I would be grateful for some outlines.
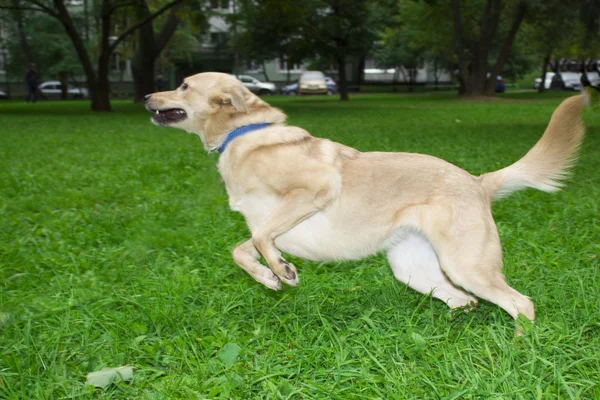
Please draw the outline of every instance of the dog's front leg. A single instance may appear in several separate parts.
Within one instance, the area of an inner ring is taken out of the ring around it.
[[[261,225],[254,230],[252,239],[255,247],[262,255],[273,272],[285,283],[293,286],[297,286],[299,279],[296,269],[293,265],[282,258],[279,250],[275,247],[274,240],[280,235],[286,232],[301,222],[325,207],[330,202],[331,197],[327,191],[322,190],[317,193],[304,189],[298,189],[288,192],[284,197],[281,206],[265,219]]]
[[[271,289],[276,290],[281,290],[281,282],[277,276],[272,271],[272,270],[262,265],[258,260],[260,255],[253,243],[252,239],[249,239],[235,248],[232,253],[235,262],[256,280]]]

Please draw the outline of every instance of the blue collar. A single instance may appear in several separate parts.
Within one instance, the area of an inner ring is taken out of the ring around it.
[[[236,128],[228,134],[225,140],[218,149],[219,153],[223,153],[227,145],[236,138],[247,133],[267,127],[272,123],[261,123],[259,124],[253,124],[240,127]]]

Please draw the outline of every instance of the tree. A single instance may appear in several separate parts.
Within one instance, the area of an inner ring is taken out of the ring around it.
[[[537,58],[542,68],[541,77],[542,84],[538,88],[538,92],[545,92],[545,78],[553,56],[559,60],[567,56],[573,43],[573,32],[577,31],[578,17],[578,8],[577,1],[573,1],[567,8],[562,0],[546,0],[535,3],[524,22],[522,29],[520,42],[526,43],[527,52]],[[559,68],[559,62],[553,63],[557,79],[560,79]],[[569,36],[564,34],[570,32]]]
[[[512,2],[504,2],[500,0],[487,0],[482,8],[479,2],[463,3],[459,0],[452,0],[449,12],[452,16],[454,36],[454,46],[459,68],[460,94],[469,96],[488,95],[493,95],[496,83],[496,77],[502,70],[509,55],[518,30],[525,16],[527,9],[527,2],[523,0]],[[509,24],[505,26],[501,23],[504,18],[510,18]],[[491,59],[493,53],[497,53],[495,60]]]
[[[404,28],[400,27],[396,29],[387,29],[382,35],[382,39],[380,47],[375,56],[378,63],[386,67],[395,69],[393,82],[396,83],[400,73],[403,75],[403,80],[409,82],[409,91],[413,91],[416,78],[417,70],[423,65],[424,61],[425,49],[417,46],[415,42],[410,41],[410,36]]]
[[[235,52],[247,61],[253,61],[263,65],[264,71],[264,62],[278,57],[288,64],[288,72],[290,64],[301,61],[313,53],[310,49],[310,42],[305,35],[307,19],[311,8],[311,2],[301,2],[294,0],[240,0],[235,14],[229,16],[229,22],[236,27],[231,39],[231,44]]]
[[[338,70],[338,83],[341,101],[348,101],[348,92],[346,68],[349,57],[359,58],[368,53],[377,37],[378,26],[376,22],[374,10],[369,1],[365,0],[312,0],[305,29],[306,35],[311,40],[314,50],[323,57],[330,57],[334,59]]]
[[[585,74],[587,69],[591,69],[592,64],[594,70],[600,74],[600,69],[597,60],[600,54],[600,2],[591,0],[582,0],[582,5],[580,9],[580,19],[582,26],[582,36],[580,52],[579,56],[580,60],[580,71]]]
[[[180,20],[176,12],[181,8],[182,2],[179,5],[172,7],[162,28],[159,32],[155,33],[152,20],[146,24],[142,25],[137,33],[137,47],[132,62],[132,71],[134,82],[134,103],[143,102],[146,94],[154,92],[155,76],[155,62],[158,57],[176,30]],[[135,6],[137,19],[142,19],[152,15],[149,7],[146,2],[140,2]]]
[[[166,17],[158,23],[153,20],[141,26],[137,33],[137,46],[132,61],[132,71],[134,82],[134,102],[138,103],[143,101],[145,95],[155,91],[155,82],[156,62],[163,52],[183,22],[193,26],[190,30],[201,31],[206,25],[206,19],[199,3],[180,3],[172,7]],[[136,5],[137,20],[147,18],[153,14],[146,2],[141,2]],[[154,31],[157,24],[160,28]]]
[[[5,9],[31,11],[47,14],[57,19],[63,26],[66,33],[71,40],[86,76],[91,98],[91,110],[96,111],[111,111],[109,75],[111,56],[119,44],[130,35],[144,25],[185,0],[173,0],[148,16],[136,19],[116,37],[113,34],[114,27],[112,19],[115,13],[120,9],[144,2],[146,0],[101,0],[97,8],[97,18],[99,22],[99,54],[97,59],[96,68],[94,68],[92,58],[86,47],[84,39],[76,25],[74,19],[63,0],[0,0],[0,9]]]
[[[67,86],[71,75],[81,73],[81,66],[70,42],[61,31],[61,26],[54,18],[44,15],[29,16],[20,11],[11,11],[15,22],[8,30],[11,37],[19,36],[19,41],[12,41],[8,43],[8,52],[12,55],[7,66],[10,75],[23,76],[25,70],[25,66],[31,63],[36,63],[43,74],[59,80],[63,83],[62,99],[67,99]]]
[[[372,2],[365,0],[241,0],[239,4],[239,12],[231,18],[232,24],[238,28],[234,34],[232,41],[235,50],[248,60],[261,62],[278,57],[284,58],[288,65],[309,58],[337,64],[340,96],[341,100],[348,100],[346,66],[351,57],[358,59],[364,58],[371,48],[376,35],[376,25],[373,16]]]
[[[395,69],[394,82],[398,79],[399,74],[403,74],[409,83],[409,90],[413,91],[417,70],[424,65],[428,64],[433,67],[436,84],[439,71],[443,68],[451,69],[451,59],[454,54],[449,36],[444,33],[451,27],[447,22],[447,18],[440,18],[441,14],[424,2],[408,0],[410,1],[395,1],[393,7],[382,8],[387,12],[381,23],[385,28],[380,34],[376,56],[378,63],[388,68],[392,67]]]

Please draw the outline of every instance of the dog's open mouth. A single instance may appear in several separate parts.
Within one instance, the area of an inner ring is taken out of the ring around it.
[[[163,125],[167,124],[176,123],[181,121],[187,118],[187,113],[181,109],[174,108],[172,109],[165,109],[161,110],[155,109],[149,109],[153,114],[152,118],[153,122]]]

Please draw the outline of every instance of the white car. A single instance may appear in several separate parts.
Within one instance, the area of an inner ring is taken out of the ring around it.
[[[39,90],[45,98],[52,99],[60,99],[62,91],[62,86],[61,82],[57,81],[47,81],[39,85]],[[84,88],[74,87],[70,85],[67,88],[67,93],[69,98],[76,99],[82,99],[87,98],[89,94],[88,89]]]
[[[581,84],[580,79],[582,74],[575,72],[562,72],[561,76],[566,90],[580,90]],[[596,86],[600,83],[600,79],[597,72],[590,72],[586,74],[592,85]],[[544,88],[546,89],[550,89],[555,73],[553,72],[547,72],[545,77]],[[541,78],[537,78],[534,82],[534,88],[538,89],[541,83]]]
[[[5,98],[7,98],[7,96],[6,92],[5,92],[1,90],[0,91],[0,99]]]
[[[271,95],[276,93],[276,87],[274,83],[268,82],[262,82],[255,78],[251,76],[247,75],[239,75],[235,77],[242,82],[242,84],[252,92],[259,95]]]

